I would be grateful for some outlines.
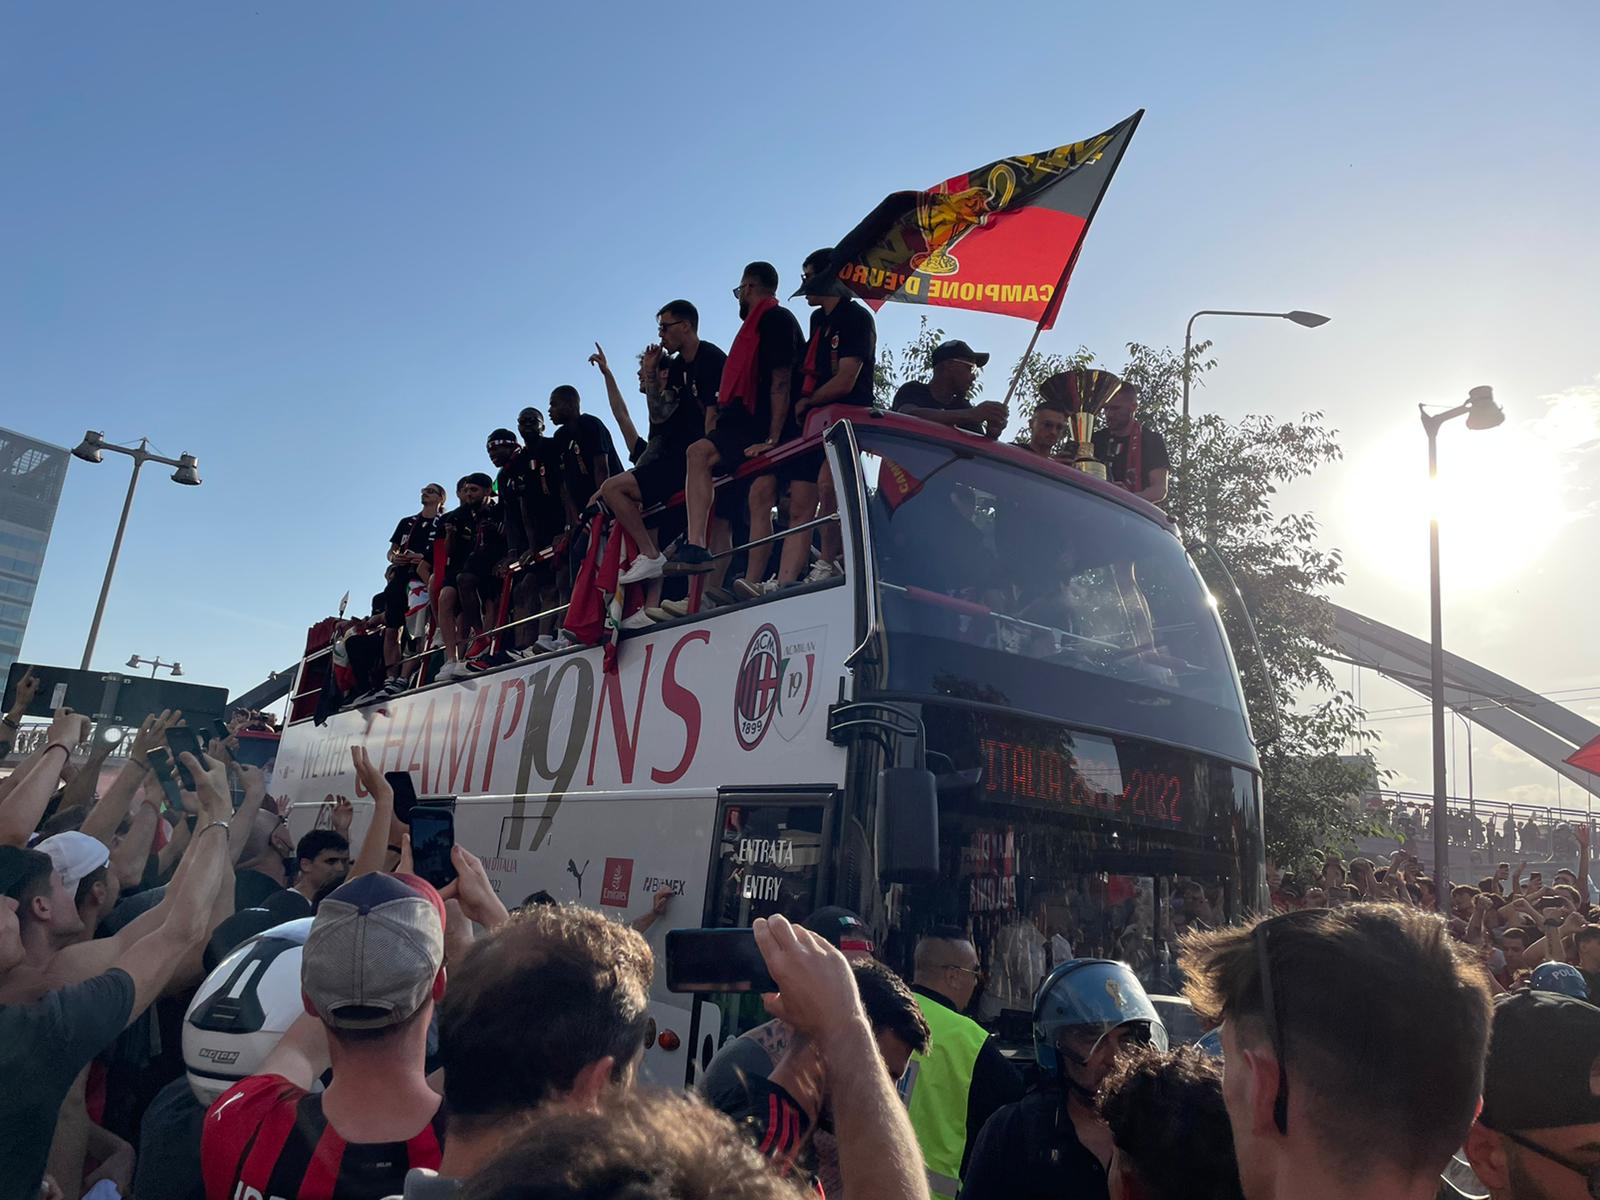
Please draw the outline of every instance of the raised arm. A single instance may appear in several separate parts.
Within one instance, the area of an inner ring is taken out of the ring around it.
[[[60,776],[62,767],[70,757],[72,749],[81,743],[87,731],[88,719],[64,708],[57,712],[49,728],[45,747],[23,781],[0,802],[0,843],[23,847],[40,822]]]
[[[66,811],[78,807],[88,808],[95,803],[95,794],[102,767],[113,749],[112,743],[103,738],[96,738],[91,741],[87,760],[81,768],[75,768],[69,759],[68,769],[63,772],[64,783],[57,811]],[[110,838],[100,838],[108,844]]]
[[[159,825],[159,817],[162,795],[158,789],[146,785],[143,799],[133,813],[127,833],[115,842],[111,855],[111,866],[125,891],[134,887],[143,879],[155,833]]]
[[[81,830],[110,845],[123,818],[128,815],[135,794],[150,772],[147,752],[162,741],[166,732],[182,715],[176,710],[163,710],[160,714],[147,716],[134,738],[128,760],[113,782],[85,819]]]
[[[8,753],[20,730],[20,722],[36,694],[39,682],[30,665],[18,685],[17,694],[10,709],[0,719],[0,757]]]
[[[232,873],[228,853],[228,818],[231,802],[225,769],[216,761],[204,768],[188,753],[181,756],[196,781],[201,814],[192,844],[161,908],[171,905],[168,915],[158,927],[123,949],[114,963],[134,979],[135,1000],[130,1021],[166,990],[180,966],[202,947],[209,934],[218,893]]]
[[[359,852],[346,878],[352,879],[367,873],[381,872],[385,864],[394,813],[394,798],[392,789],[361,745],[351,745],[351,756],[361,784],[373,799],[373,811]]]
[[[616,421],[626,447],[631,449],[640,441],[640,437],[609,365],[603,348],[596,342],[595,353],[588,360],[599,369],[603,377],[612,414]],[[652,345],[645,351],[646,377],[654,387],[654,364],[660,353],[660,346]]]
[[[848,1182],[848,1195],[879,1200],[924,1200],[928,1194],[922,1157],[905,1108],[889,1078],[861,1003],[849,965],[842,954],[817,935],[778,916],[755,921],[755,938],[780,992],[765,997],[768,1010],[817,1042],[826,1069],[832,1103],[841,1176]]]
[[[267,797],[265,776],[261,769],[249,764],[237,764],[236,770],[240,778],[243,790],[243,798],[239,808],[234,813],[230,822],[230,856],[233,863],[237,863],[247,844],[258,814]]]

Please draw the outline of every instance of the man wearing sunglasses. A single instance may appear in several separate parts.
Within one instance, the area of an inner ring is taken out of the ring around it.
[[[1440,1187],[1440,1175],[1469,1133],[1482,1089],[1491,1008],[1487,975],[1436,916],[1392,904],[1356,903],[1336,909],[1302,909],[1259,922],[1193,936],[1181,959],[1187,994],[1201,1020],[1222,1023],[1225,1093],[1245,1200],[1359,1196],[1366,1200],[1430,1200]]]
[[[1167,1049],[1166,1029],[1138,980],[1126,963],[1097,959],[1075,959],[1059,964],[1040,987],[1033,1007],[1034,1049],[1042,1083],[1021,1100],[1000,1108],[979,1133],[965,1173],[961,1200],[1105,1200],[1109,1195],[1109,1175],[1114,1146],[1111,1130],[1096,1108],[1097,1094],[1123,1052],[1141,1044]]]
[[[1480,1115],[1466,1142],[1467,1160],[1494,1200],[1600,1200],[1600,1009],[1574,997],[1532,990],[1507,997],[1496,1005]]]
[[[933,1037],[927,1052],[916,1054],[900,1086],[924,1157],[930,1188],[935,1197],[956,1197],[972,1147],[990,1115],[1022,1095],[1021,1078],[1000,1052],[998,1044],[982,1026],[965,1016],[982,976],[975,945],[963,929],[939,929],[919,940],[915,948],[912,989]]]

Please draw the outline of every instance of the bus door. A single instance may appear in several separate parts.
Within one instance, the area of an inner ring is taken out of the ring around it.
[[[719,789],[716,829],[709,872],[704,926],[709,927],[749,927],[755,919],[780,913],[797,924],[825,902],[831,882],[837,790],[830,787],[751,787]],[[691,1023],[691,1043],[695,1048],[686,1082],[692,1085],[722,1042],[772,1019],[755,993],[726,993],[699,997]]]

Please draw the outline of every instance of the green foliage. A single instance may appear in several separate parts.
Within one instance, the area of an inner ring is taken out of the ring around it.
[[[1165,434],[1174,466],[1165,508],[1179,519],[1186,540],[1204,540],[1226,561],[1252,618],[1261,649],[1259,666],[1245,624],[1219,580],[1210,578],[1240,668],[1262,760],[1268,855],[1278,866],[1310,869],[1322,848],[1343,847],[1371,830],[1355,799],[1377,771],[1370,747],[1377,736],[1362,728],[1362,713],[1348,692],[1339,690],[1323,656],[1335,650],[1329,591],[1345,579],[1340,553],[1322,546],[1314,513],[1278,513],[1273,500],[1286,485],[1311,475],[1343,455],[1339,437],[1317,411],[1286,418],[1260,413],[1232,421],[1208,410],[1198,392],[1215,360],[1207,357],[1209,341],[1192,348],[1190,421],[1182,420],[1183,364],[1181,352],[1130,342],[1121,364],[1102,363],[1085,347],[1069,355],[1034,353],[1021,365],[1008,433],[1020,432],[1024,441],[1041,382],[1059,371],[1093,366],[1108,367],[1140,389],[1139,420]],[[896,356],[886,352],[877,366],[880,385],[890,393],[905,378],[926,378],[928,357],[943,335],[923,322],[917,338]],[[1011,377],[1003,364],[992,363],[986,380],[989,397],[1002,396]]]

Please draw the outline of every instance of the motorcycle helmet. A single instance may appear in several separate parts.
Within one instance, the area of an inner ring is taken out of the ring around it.
[[[1062,1078],[1061,1036],[1072,1029],[1090,1029],[1096,1033],[1096,1043],[1113,1029],[1128,1025],[1138,1025],[1150,1043],[1163,1051],[1169,1046],[1165,1027],[1140,982],[1125,963],[1099,959],[1074,959],[1059,964],[1042,983],[1035,998],[1033,1016],[1035,1054],[1042,1074],[1049,1080]]]
[[[1589,999],[1588,985],[1578,967],[1565,963],[1545,962],[1535,968],[1530,977],[1530,987],[1535,990],[1559,993],[1585,1001]]]
[[[209,1105],[236,1082],[255,1073],[292,1023],[304,1012],[301,985],[301,961],[304,943],[313,921],[309,917],[272,927],[244,941],[223,959],[201,984],[185,1015],[182,1036],[183,1057],[191,1089],[202,1104]]]

